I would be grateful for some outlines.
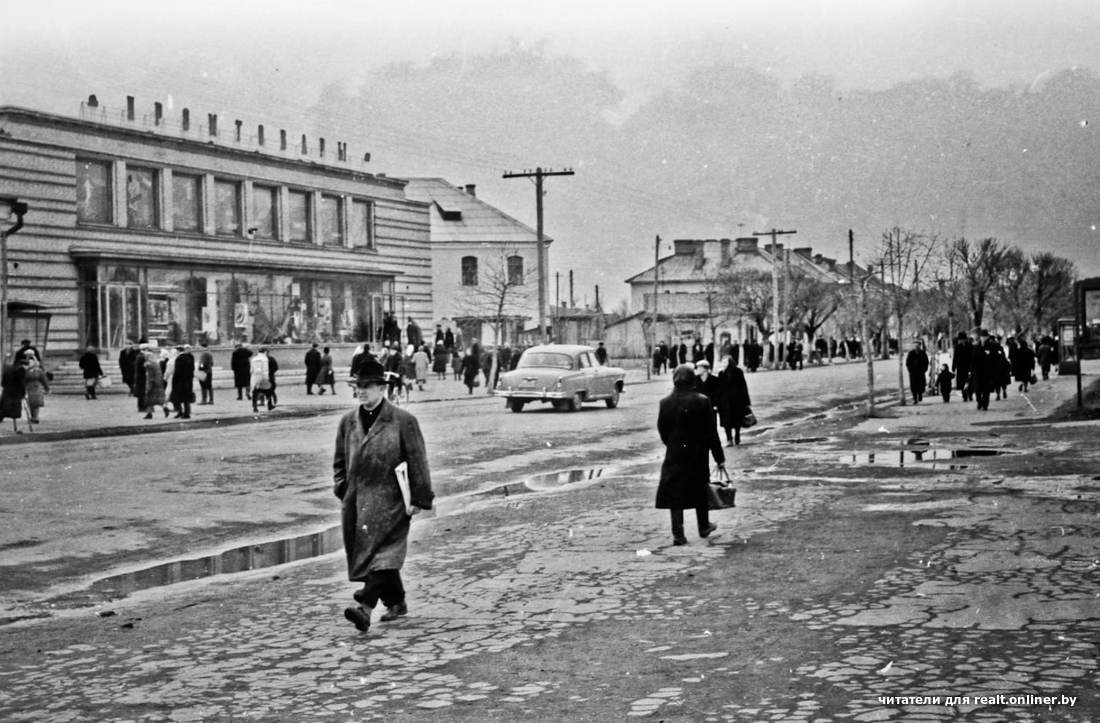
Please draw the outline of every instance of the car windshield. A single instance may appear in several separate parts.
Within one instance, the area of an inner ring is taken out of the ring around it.
[[[566,354],[547,352],[528,352],[523,355],[516,368],[530,368],[534,367],[551,368],[555,368],[569,370],[573,368],[573,361],[571,356]]]

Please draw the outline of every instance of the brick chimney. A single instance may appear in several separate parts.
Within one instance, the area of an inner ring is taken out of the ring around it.
[[[758,238],[754,237],[742,237],[735,239],[736,247],[736,253],[755,253],[758,249]]]
[[[465,184],[465,192],[472,197],[476,197],[476,184]]]

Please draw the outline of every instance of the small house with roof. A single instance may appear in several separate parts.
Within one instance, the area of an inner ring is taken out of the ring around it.
[[[475,185],[457,186],[441,178],[408,178],[405,191],[408,198],[429,203],[434,324],[449,326],[460,332],[463,343],[468,344],[476,339],[482,343],[516,345],[522,338],[525,328],[538,317],[538,238],[535,230],[477,197]],[[548,245],[552,240],[543,236]]]

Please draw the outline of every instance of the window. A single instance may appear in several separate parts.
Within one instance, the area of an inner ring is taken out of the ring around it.
[[[323,195],[321,197],[319,218],[321,235],[321,242],[326,245],[343,245],[344,240],[340,214],[341,198],[335,196]]]
[[[127,178],[127,225],[132,228],[152,228],[157,225],[156,212],[157,208],[156,197],[156,174],[154,170],[129,167],[126,172]]]
[[[112,202],[111,164],[107,162],[77,159],[76,166],[77,216],[79,222],[92,223],[111,223],[113,219]]]
[[[507,258],[507,277],[509,285],[523,285],[524,281],[523,258],[518,255],[512,255]]]
[[[215,180],[215,233],[225,235],[240,235],[241,229],[241,204],[240,183],[233,181]]]
[[[294,242],[310,242],[310,224],[309,220],[310,202],[310,197],[308,193],[299,191],[289,191],[289,202],[288,214],[289,218],[289,241]]]
[[[349,214],[349,235],[352,248],[361,247],[374,248],[373,211],[373,206],[370,202],[355,200],[351,204]]]
[[[462,286],[478,286],[478,261],[476,257],[472,256],[464,256],[461,261]]]
[[[199,231],[201,227],[201,178],[197,176],[191,176],[174,173],[172,177],[173,221],[173,229],[177,231]]]
[[[260,238],[273,239],[277,237],[276,213],[278,189],[260,185],[253,185],[253,217],[250,225],[256,229],[256,236]]]

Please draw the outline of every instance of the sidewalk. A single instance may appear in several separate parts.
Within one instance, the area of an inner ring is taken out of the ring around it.
[[[354,394],[346,382],[338,380],[333,393],[306,395],[300,372],[277,386],[278,404],[274,410],[253,412],[250,400],[237,400],[235,389],[215,387],[213,405],[192,404],[191,420],[180,420],[173,418],[174,411],[166,418],[158,407],[153,419],[147,420],[137,409],[135,398],[116,391],[101,394],[93,401],[76,394],[49,394],[39,416],[41,423],[32,428],[25,416],[19,420],[19,434],[12,431],[11,419],[0,421],[0,445],[182,430],[192,427],[203,428],[216,425],[239,424],[300,417],[310,417],[350,409],[354,403]],[[414,405],[428,402],[457,401],[488,396],[484,386],[476,387],[471,395],[461,381],[449,377],[445,380],[429,379],[423,391],[412,390],[407,404]],[[627,386],[646,382],[645,370],[626,371],[625,382]],[[201,398],[196,384],[196,399]],[[670,379],[666,375],[655,380]]]

